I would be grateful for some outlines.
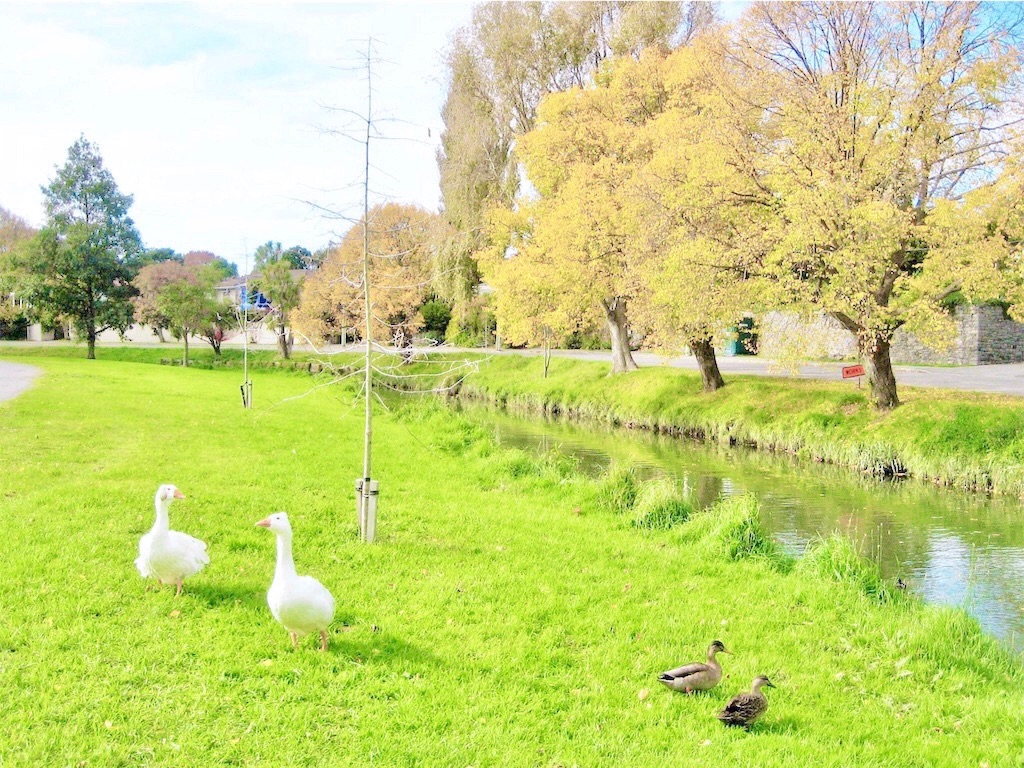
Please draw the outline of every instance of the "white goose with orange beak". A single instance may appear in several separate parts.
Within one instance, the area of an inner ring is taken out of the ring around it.
[[[293,646],[297,648],[299,638],[318,631],[321,639],[321,650],[326,651],[328,644],[327,628],[334,617],[335,601],[329,590],[313,577],[297,574],[292,555],[292,530],[286,513],[278,512],[255,524],[270,530],[276,534],[277,544],[277,556],[274,577],[267,594],[267,602],[273,616],[289,631]]]
[[[156,520],[151,530],[141,537],[139,544],[139,557],[134,561],[143,578],[156,577],[161,583],[177,585],[176,597],[182,593],[184,579],[201,571],[209,562],[206,543],[189,535],[169,529],[169,506],[174,499],[186,498],[174,485],[164,484],[159,487],[155,495]]]

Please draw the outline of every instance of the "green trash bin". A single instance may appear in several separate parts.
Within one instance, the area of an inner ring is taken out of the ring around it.
[[[729,328],[729,333],[731,337],[726,343],[725,351],[727,355],[751,355],[756,354],[757,338],[753,331],[753,318],[745,317],[738,322],[736,326]]]

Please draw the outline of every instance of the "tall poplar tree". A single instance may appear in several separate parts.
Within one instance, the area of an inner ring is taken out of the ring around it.
[[[675,48],[715,21],[716,4],[699,2],[612,2],[487,2],[475,7],[471,23],[457,33],[448,51],[448,93],[442,112],[444,123],[438,160],[444,215],[452,227],[446,243],[437,249],[436,273],[445,277],[436,287],[450,300],[458,302],[472,294],[477,276],[474,261],[478,250],[485,247],[485,213],[491,206],[511,207],[519,190],[520,176],[513,150],[519,137],[535,128],[538,107],[544,95],[588,84],[601,64],[612,56],[634,56],[648,46]]]

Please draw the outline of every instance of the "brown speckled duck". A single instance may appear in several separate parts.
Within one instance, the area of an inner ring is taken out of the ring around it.
[[[711,689],[718,684],[722,676],[722,669],[716,658],[716,653],[730,653],[721,641],[716,640],[708,647],[706,663],[691,663],[662,673],[657,679],[670,689],[688,694],[694,691],[703,691]]]
[[[751,692],[741,692],[734,697],[717,716],[726,725],[743,727],[749,729],[767,709],[768,703],[765,695],[761,691],[761,687],[775,687],[766,676],[762,675],[754,678]]]

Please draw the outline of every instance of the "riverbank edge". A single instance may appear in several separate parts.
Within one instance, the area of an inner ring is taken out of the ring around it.
[[[868,402],[866,390],[854,390],[848,385],[742,376],[731,376],[726,386],[713,394],[701,391],[699,374],[664,368],[647,368],[614,377],[607,375],[607,365],[586,361],[552,360],[550,377],[542,377],[542,362],[534,358],[491,358],[466,377],[445,380],[455,396],[492,404],[513,412],[648,431],[701,441],[794,455],[810,461],[832,464],[883,478],[912,478],[938,485],[991,494],[1024,495],[1024,465],[1019,457],[1024,449],[1024,408],[1009,397],[903,387],[904,404],[890,412],[876,412]]]

